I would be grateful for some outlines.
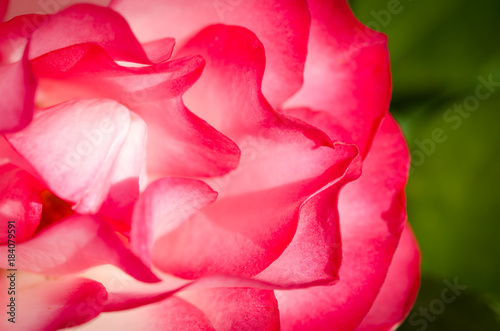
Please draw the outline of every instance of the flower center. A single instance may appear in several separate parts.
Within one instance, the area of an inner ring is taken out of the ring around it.
[[[48,190],[46,190],[41,193],[42,201],[42,213],[40,221],[35,234],[41,231],[50,225],[63,219],[64,218],[74,214],[74,212],[71,207],[71,204],[61,199]]]

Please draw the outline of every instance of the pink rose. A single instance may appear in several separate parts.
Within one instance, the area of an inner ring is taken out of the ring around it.
[[[10,2],[6,16],[11,19],[0,24],[0,225],[0,253],[2,308],[1,330],[53,330],[77,326],[81,330],[391,330],[405,318],[415,298],[419,282],[419,252],[406,220],[404,188],[408,169],[408,151],[400,130],[388,112],[391,90],[389,62],[385,36],[365,28],[354,17],[345,0],[213,0],[117,0],[105,7],[65,0],[15,1]],[[0,18],[4,16],[6,1],[0,1]]]

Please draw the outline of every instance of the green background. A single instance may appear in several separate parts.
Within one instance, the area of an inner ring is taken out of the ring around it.
[[[500,187],[500,156],[498,152],[500,143],[500,86],[473,111],[465,111],[460,124],[446,120],[445,113],[456,105],[463,105],[467,97],[474,96],[480,76],[500,83],[500,0],[467,1],[463,0],[352,0],[351,5],[356,15],[362,22],[387,34],[391,56],[393,80],[393,98],[391,111],[404,129],[413,158],[412,170],[407,188],[408,216],[420,245],[422,254],[422,284],[418,299],[412,311],[413,321],[407,320],[398,330],[500,330],[500,202],[498,191]],[[453,302],[441,304],[441,293],[446,286],[444,280],[467,286]],[[446,138],[430,144],[435,129],[441,129]]]

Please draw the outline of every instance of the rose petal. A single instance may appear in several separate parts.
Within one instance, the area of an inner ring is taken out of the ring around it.
[[[151,263],[151,251],[154,240],[168,233],[195,214],[202,208],[211,203],[216,199],[217,193],[211,190],[209,186],[200,181],[182,178],[163,178],[150,184],[147,188],[141,195],[135,205],[132,219],[131,242],[131,249],[137,255],[148,265]]]
[[[281,314],[281,323],[284,330],[297,329],[327,329],[333,324],[339,329],[351,330],[359,325],[370,309],[384,281],[403,228],[406,216],[405,209],[404,186],[406,182],[409,158],[404,139],[397,125],[389,115],[384,121],[370,152],[363,165],[363,173],[360,179],[349,184],[340,195],[339,208],[343,250],[343,260],[339,275],[341,280],[335,285],[330,287],[315,287],[301,290],[283,291],[277,295]]]
[[[261,93],[261,87],[266,61],[266,56],[263,45],[251,31],[241,27],[220,25],[214,25],[206,28],[191,39],[180,51],[178,56],[202,55],[207,62],[205,70],[200,78],[184,95],[184,100],[189,109],[210,123],[218,130],[237,142],[247,134],[262,135],[262,131],[266,131],[276,126],[289,127],[294,125],[287,119],[275,113]],[[317,130],[295,123],[295,126],[302,126],[299,130],[295,130],[308,137],[319,136]],[[319,137],[320,142],[325,144],[325,137]],[[299,131],[315,131],[308,133]]]
[[[9,0],[0,0],[0,22],[3,22],[3,20],[5,16],[9,3]]]
[[[26,127],[32,121],[34,106],[34,96],[37,84],[36,79],[32,72],[27,56],[29,47],[27,46],[23,56],[21,60],[17,62],[0,66],[0,92],[2,96],[0,100],[0,116],[2,120],[0,123],[0,134],[19,131]]]
[[[409,312],[416,298],[420,282],[420,256],[418,247],[410,226],[406,224],[385,281],[371,309],[361,324],[356,330],[361,331],[378,331],[393,330],[402,322]]]
[[[86,4],[73,6],[53,15],[39,15],[52,13],[63,9],[59,3],[54,2],[50,4],[41,4],[41,10],[37,10],[37,14],[29,14],[16,17],[9,21],[0,25],[1,38],[0,39],[0,62],[15,62],[19,57],[19,49],[24,47],[29,39],[33,38],[33,46],[30,52],[30,60],[51,51],[83,43],[92,43],[100,46],[107,50],[115,60],[134,61],[141,63],[162,62],[170,58],[174,44],[174,38],[163,38],[141,46],[122,17],[110,9]],[[30,12],[28,4],[25,12]],[[53,38],[55,32],[59,38]]]
[[[107,293],[105,289],[100,283],[84,278],[45,279],[30,286],[26,285],[29,276],[24,273],[16,273],[16,284],[15,306],[16,311],[15,324],[7,321],[10,316],[1,319],[0,326],[1,330],[58,330],[62,328],[83,324],[96,317],[102,310],[107,298]],[[0,272],[3,281],[6,277],[5,272]]]
[[[175,38],[165,38],[156,40],[143,44],[143,47],[149,59],[154,63],[161,63],[169,60],[172,54],[175,43]]]
[[[220,199],[195,218],[187,222],[157,242],[153,250],[153,263],[162,270],[186,278],[195,278],[212,273],[225,273],[249,276],[259,273],[280,255],[293,237],[297,224],[299,207],[305,199],[330,182],[342,176],[357,152],[354,146],[337,145],[332,149],[329,139],[320,131],[297,120],[287,118],[274,112],[260,93],[260,84],[264,68],[264,49],[253,33],[243,28],[218,25],[209,27],[198,34],[181,50],[181,54],[200,53],[207,61],[206,71],[193,87],[190,100],[197,111],[206,110],[203,114],[219,130],[238,143],[245,154],[236,170],[222,178],[208,181],[209,185],[221,194]],[[214,91],[227,97],[214,98]]]
[[[33,32],[48,21],[48,15],[29,14],[31,15],[24,15],[13,18],[6,22],[0,23],[0,63],[5,64],[14,63],[22,59],[24,51]],[[21,3],[20,1],[16,1],[16,3]]]
[[[304,83],[300,91],[284,104],[284,108],[303,107],[324,111],[331,115],[336,125],[344,129],[347,134],[331,138],[334,140],[355,144],[359,147],[361,156],[366,156],[375,134],[389,107],[391,92],[391,84],[387,43],[385,35],[368,29],[357,20],[351,11],[346,0],[308,0],[311,12],[312,20],[307,59],[304,74]]]
[[[29,240],[16,246],[16,264],[17,268],[24,271],[40,273],[47,275],[63,275],[81,271],[91,267],[106,264],[112,264],[122,269],[138,280],[150,283],[160,281],[138,258],[127,249],[118,237],[106,223],[90,216],[74,215],[47,228]],[[4,245],[0,255],[0,267],[7,268],[7,250]]]
[[[143,102],[139,108],[134,108],[145,120],[148,124],[149,139],[147,157],[148,172],[156,176],[181,176],[202,177],[223,175],[236,168],[240,157],[240,150],[234,142],[214,128],[204,120],[193,114],[183,103],[180,96],[169,99],[165,99],[156,103],[150,102]]]
[[[202,57],[196,56],[142,68],[134,68],[120,67],[100,48],[90,45],[78,45],[43,56],[33,62],[36,73],[41,79],[40,89],[45,92],[44,100],[50,104],[76,97],[106,97],[116,99],[140,115],[148,125],[147,165],[149,174],[161,176],[214,176],[221,175],[235,168],[238,162],[240,151],[232,141],[212,128],[208,123],[191,113],[184,105],[181,99],[182,93],[194,83],[201,73],[204,63]],[[66,88],[60,88],[62,83]]]
[[[299,218],[299,207],[304,200],[327,183],[341,177],[356,154],[356,149],[351,146],[338,145],[335,149],[323,148],[308,151],[297,146],[280,149],[270,149],[268,155],[254,162],[238,176],[229,177],[228,191],[234,186],[241,187],[239,183],[253,180],[255,184],[246,188],[253,191],[245,192],[235,195],[229,195],[220,199],[194,218],[160,239],[155,244],[153,250],[153,263],[160,269],[183,278],[193,279],[207,274],[224,273],[248,276],[258,274],[280,255],[293,238]],[[267,178],[280,173],[278,177],[268,185]],[[299,153],[303,158],[292,167],[290,162],[296,161]]]
[[[276,299],[273,291],[247,288],[216,288],[203,290],[184,292],[180,296],[197,307],[206,314],[215,330],[280,330],[280,324],[279,313]]]
[[[19,243],[28,239],[32,236],[37,228],[40,221],[42,210],[42,200],[40,194],[43,189],[39,182],[25,171],[18,168],[10,164],[0,165],[0,244],[5,245],[8,243],[8,239],[12,239],[12,242]],[[9,228],[9,221],[13,221],[13,227]],[[8,238],[9,233],[14,234],[13,238]],[[13,232],[9,231],[13,228]]]
[[[117,311],[130,309],[142,306],[163,300],[177,294],[184,296],[183,292],[187,291],[202,290],[224,287],[231,288],[253,288],[258,289],[273,290],[277,288],[284,289],[292,288],[288,285],[274,284],[246,277],[223,275],[206,276],[193,281],[177,278],[171,275],[164,274],[159,271],[157,272],[162,281],[154,284],[146,284],[135,279],[123,271],[111,265],[103,265],[85,271],[83,276],[99,282],[105,286],[109,294],[106,306],[105,311]],[[307,285],[293,286],[293,288],[301,287]]]
[[[46,23],[41,26],[33,33],[31,41],[32,45],[30,51],[30,60],[55,50],[76,44],[91,43],[98,45],[104,49],[116,60],[127,61],[141,63],[150,63],[142,47],[131,31],[125,19],[111,9],[88,4],[78,4],[63,10],[49,17]]]
[[[113,330],[117,329],[122,330],[160,330],[164,331],[191,330],[214,330],[210,322],[203,312],[189,303],[179,298],[172,297],[160,302],[131,310],[101,314],[98,318],[83,326],[78,330]]]
[[[325,133],[334,141],[347,141],[351,140],[350,135],[352,134],[344,128],[336,121],[335,117],[328,113],[324,111],[315,110],[303,107],[301,108],[286,108],[280,110],[282,114],[295,118],[299,119],[307,123],[312,125],[318,129]]]
[[[341,265],[342,253],[339,219],[337,207],[340,190],[347,183],[360,177],[361,163],[351,164],[348,172],[340,179],[330,183],[328,187],[313,195],[301,205],[297,229],[293,239],[278,259],[253,278],[281,285],[291,286],[335,283],[338,279],[338,272]]]
[[[41,80],[40,88],[45,96],[38,101],[44,104],[54,104],[74,98],[104,96],[115,99],[131,108],[139,108],[143,103],[148,101],[156,103],[161,100],[177,97],[186,91],[200,76],[205,62],[200,55],[150,66],[136,67],[127,67],[118,65],[106,51],[100,47],[92,44],[79,44],[46,54],[32,61],[33,68],[36,74]]]
[[[179,0],[166,2],[159,0],[146,2],[135,0],[114,0],[110,6],[122,14],[130,23],[133,30],[141,41],[147,41],[163,37],[173,37],[177,40],[178,44],[182,44],[190,37],[206,26],[213,24],[220,23],[245,27],[256,33],[266,49],[267,64],[263,84],[263,90],[266,97],[273,106],[277,106],[299,89],[302,83],[302,75],[306,56],[310,17],[306,1],[298,0],[259,1],[255,0],[235,1],[187,1]]]
[[[179,55],[201,54],[207,62],[205,70],[200,79],[184,94],[184,99],[191,109],[212,124],[216,129],[229,137],[245,150],[246,158],[253,159],[260,150],[275,144],[286,149],[285,145],[303,144],[313,148],[320,146],[331,146],[331,141],[325,134],[315,128],[295,119],[285,117],[273,111],[261,92],[261,85],[265,62],[264,48],[254,34],[246,29],[232,26],[216,25],[207,28],[191,39],[185,47],[181,50]],[[234,187],[248,188],[248,184]],[[264,177],[272,178],[264,172]]]
[[[7,19],[20,15],[36,13],[39,14],[52,14],[71,5],[79,3],[89,3],[103,6],[107,6],[111,0],[61,0],[51,1],[29,0],[23,0],[21,1],[11,1],[9,5]]]
[[[7,135],[7,139],[12,145],[34,168],[43,179],[52,192],[64,199],[76,203],[74,209],[81,213],[96,212],[108,194],[110,183],[108,176],[128,132],[130,124],[130,118],[129,111],[123,106],[115,102],[107,100],[81,100],[66,103],[38,112],[32,124],[24,130],[15,134]]]
[[[139,196],[140,182],[146,180],[145,175],[146,163],[146,146],[147,128],[145,123],[140,117],[131,112],[131,118],[130,129],[114,162],[107,179],[110,183],[109,194],[97,214],[106,216],[114,222],[115,229],[123,233],[128,234],[130,228],[133,206]]]
[[[16,166],[26,171],[31,175],[40,180],[37,176],[36,172],[23,157],[16,152],[8,142],[4,135],[0,135],[0,165],[11,164]]]

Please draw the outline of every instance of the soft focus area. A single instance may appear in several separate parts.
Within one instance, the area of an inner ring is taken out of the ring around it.
[[[500,243],[498,236],[500,232],[498,195],[500,158],[497,149],[500,142],[500,131],[497,126],[500,121],[500,48],[498,24],[500,20],[500,1],[488,0],[475,2],[460,0],[433,1],[429,0],[352,0],[351,4],[358,18],[364,23],[388,35],[391,57],[393,80],[393,99],[391,111],[405,131],[412,157],[412,169],[407,190],[409,218],[421,247],[423,280],[419,296],[409,317],[399,330],[499,330],[500,294],[500,265],[499,261]]]

